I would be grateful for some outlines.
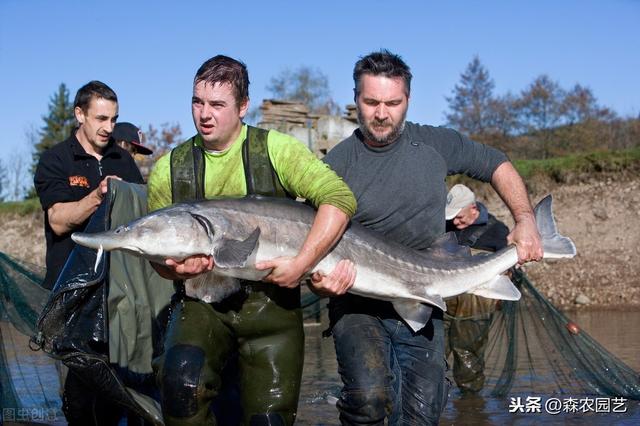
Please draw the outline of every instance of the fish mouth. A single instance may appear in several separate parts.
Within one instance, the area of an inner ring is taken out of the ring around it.
[[[124,246],[119,249],[121,250],[133,253],[134,254],[144,254],[142,250],[140,248],[132,246]]]

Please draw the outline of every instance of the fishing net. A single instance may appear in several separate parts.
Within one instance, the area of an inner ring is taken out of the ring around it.
[[[498,309],[490,315],[490,325],[484,360],[486,381],[480,394],[495,397],[501,397],[517,395],[561,395],[576,396],[589,395],[619,397],[640,401],[640,375],[607,350],[547,300],[534,286],[523,272],[516,271],[512,279],[523,295],[519,302],[500,302]],[[480,316],[475,318],[452,318],[453,321],[483,320]]]
[[[486,341],[484,355],[484,371],[485,381],[478,395],[496,398],[518,395],[540,395],[599,396],[620,397],[633,400],[640,400],[640,374],[607,350],[552,304],[538,291],[522,271],[516,270],[512,279],[523,295],[519,302],[501,301],[493,312],[487,314],[452,317],[444,314],[449,321],[489,322],[486,332],[487,336],[475,335],[475,341],[467,342],[467,346],[478,347],[483,336]],[[314,320],[324,307],[321,299],[311,293],[303,293],[304,320]],[[453,365],[453,356],[449,360]]]
[[[2,421],[53,421],[64,418],[61,411],[59,376],[55,361],[41,352],[32,351],[29,346],[29,336],[36,334],[35,323],[49,296],[49,291],[41,287],[45,271],[37,266],[11,257],[0,252],[0,404]]]

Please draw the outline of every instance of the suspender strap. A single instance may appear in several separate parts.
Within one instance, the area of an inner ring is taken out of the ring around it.
[[[269,131],[247,125],[247,138],[243,143],[242,154],[247,191],[247,195],[258,195],[293,198],[282,185],[274,169],[269,157],[267,141]],[[204,200],[205,159],[202,148],[195,144],[195,137],[172,150],[170,160],[172,187],[172,203],[199,200]]]
[[[479,226],[472,232],[468,235],[466,239],[470,247],[473,247],[481,236],[490,229],[490,227],[494,225],[497,221],[493,216],[489,216],[487,223],[483,226]]]
[[[268,130],[263,129],[251,126],[247,126],[247,137],[243,145],[242,152],[246,183],[247,191],[247,195],[260,195],[276,197],[291,197],[286,191],[282,185],[274,169],[269,157],[267,141],[268,135]]]
[[[191,138],[188,142],[182,144],[172,150],[170,160],[172,188],[172,202],[174,203],[204,199],[204,187],[205,167],[204,154],[201,148],[195,144],[195,138]]]

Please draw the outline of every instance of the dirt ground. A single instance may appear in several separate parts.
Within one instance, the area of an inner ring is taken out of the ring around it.
[[[640,306],[640,178],[637,174],[606,177],[584,178],[584,183],[579,181],[561,185],[556,183],[537,181],[531,190],[531,196],[534,203],[548,193],[552,193],[554,198],[553,207],[560,232],[574,240],[578,251],[577,257],[571,260],[557,260],[525,265],[524,269],[537,287],[558,307],[621,307]],[[42,213],[22,217],[11,215],[0,215],[0,224],[4,230],[0,237],[0,251],[37,265],[44,265],[45,251]],[[495,194],[483,187],[478,192],[492,212],[511,227],[510,214]]]
[[[40,211],[39,213],[22,216],[15,214],[0,214],[0,226],[3,231],[0,235],[0,251],[26,262],[41,266],[45,266],[45,258],[46,246],[44,234],[44,222],[43,215]]]
[[[574,259],[546,261],[522,266],[539,290],[557,306],[566,307],[606,306],[623,308],[640,305],[640,228],[640,176],[625,174],[597,179],[590,178],[583,182],[560,185],[556,183],[538,183],[530,193],[534,204],[550,192],[553,196],[553,209],[560,233],[571,238],[576,245],[578,254]],[[490,211],[511,226],[510,214],[497,195],[491,194],[486,203]]]

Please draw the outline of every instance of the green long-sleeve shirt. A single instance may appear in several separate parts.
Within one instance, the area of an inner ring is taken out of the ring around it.
[[[337,207],[351,217],[356,209],[356,201],[351,191],[342,179],[295,138],[273,130],[268,133],[267,145],[269,157],[284,188],[292,195],[309,200],[317,207],[322,204],[328,204]],[[246,184],[242,156],[242,143],[246,138],[247,128],[245,124],[235,142],[226,151],[218,152],[204,150],[205,166],[205,197],[210,198],[222,196],[241,196],[247,194]],[[148,179],[148,206],[150,211],[172,205],[170,166],[170,154],[168,153],[157,161]],[[195,143],[202,147],[202,138],[198,134],[195,139]]]

